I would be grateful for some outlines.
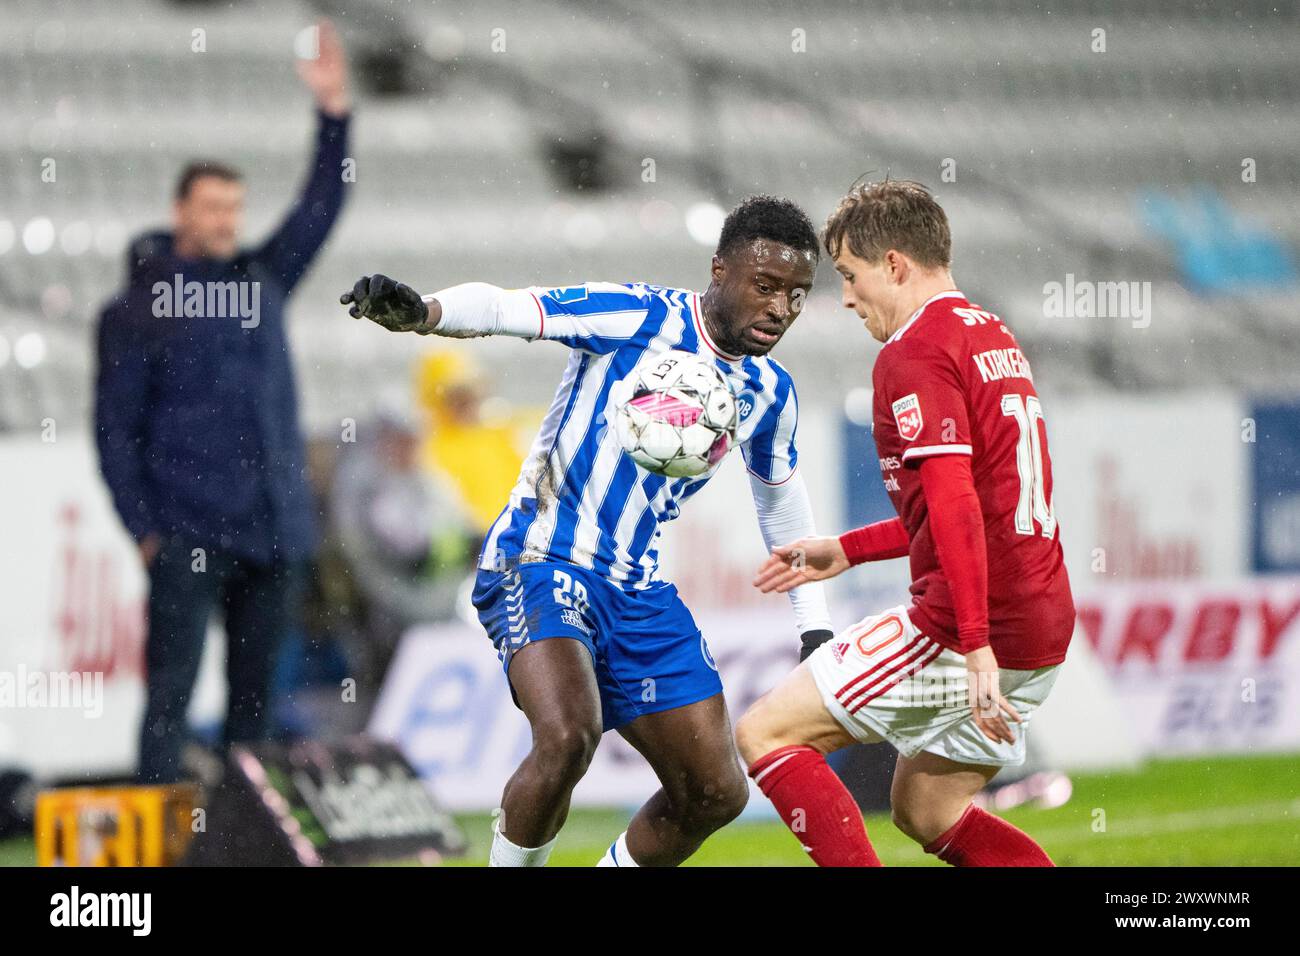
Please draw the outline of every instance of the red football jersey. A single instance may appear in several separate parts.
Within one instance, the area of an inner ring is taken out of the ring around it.
[[[1032,669],[1062,662],[1073,631],[1075,612],[1052,503],[1053,482],[1043,412],[1028,364],[1013,335],[998,317],[970,304],[959,291],[949,291],[929,299],[885,344],[874,365],[874,436],[885,486],[909,535],[913,604],[909,612],[915,625],[938,642],[960,652],[952,598],[934,546],[918,467],[926,456],[949,454],[971,455],[971,469],[984,520],[988,562],[989,642],[1002,668]]]

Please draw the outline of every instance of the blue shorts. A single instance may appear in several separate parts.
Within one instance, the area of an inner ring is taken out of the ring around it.
[[[478,570],[472,601],[507,673],[514,654],[529,642],[554,638],[571,638],[580,641],[591,654],[601,700],[603,726],[606,731],[621,727],[641,716],[698,702],[722,692],[721,680],[702,634],[673,584],[657,583],[644,590],[626,591],[593,572],[564,562],[533,562],[504,571]]]

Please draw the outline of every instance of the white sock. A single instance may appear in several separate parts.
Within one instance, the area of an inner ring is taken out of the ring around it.
[[[611,845],[595,866],[601,867],[605,866],[612,867],[639,867],[629,852],[626,843],[626,830]]]
[[[500,830],[498,820],[493,823],[493,840],[490,852],[489,867],[544,867],[558,839],[558,835],[542,846],[535,848],[520,847],[508,840]]]

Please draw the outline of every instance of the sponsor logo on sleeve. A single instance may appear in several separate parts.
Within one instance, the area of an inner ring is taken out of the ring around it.
[[[575,286],[571,287],[562,287],[551,289],[544,293],[545,297],[551,299],[557,303],[564,304],[585,301],[588,297],[589,291],[586,286]]]
[[[914,392],[893,402],[892,407],[896,425],[900,436],[904,441],[913,441],[920,436],[923,426],[923,420],[918,397]]]

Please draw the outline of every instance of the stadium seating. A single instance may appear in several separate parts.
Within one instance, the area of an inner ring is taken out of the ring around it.
[[[140,0],[101,4],[8,0],[0,30],[0,133],[0,429],[37,429],[43,416],[84,423],[93,357],[90,335],[98,305],[120,285],[127,237],[166,218],[175,173],[190,156],[224,157],[249,173],[251,236],[263,234],[283,211],[303,174],[311,131],[309,103],[289,60],[295,35],[318,14],[335,14],[355,65],[400,61],[406,92],[380,96],[358,76],[357,183],[340,227],[294,302],[294,334],[308,424],[320,426],[370,398],[377,382],[406,376],[413,344],[346,321],[335,297],[360,273],[382,270],[431,288],[477,277],[509,285],[634,278],[703,288],[709,249],[687,233],[685,213],[698,203],[730,204],[752,190],[788,194],[820,220],[855,177],[870,172],[921,179],[937,189],[954,222],[957,279],[971,296],[1008,318],[1053,391],[1212,384],[1261,389],[1294,383],[1296,355],[1286,288],[1202,298],[1188,291],[1173,247],[1147,223],[1141,196],[1212,189],[1234,215],[1293,249],[1300,237],[1300,187],[1292,162],[1300,142],[1297,4],[1245,0],[1232,6],[1153,0],[1114,5],[997,0],[971,12],[944,0],[784,4],[723,0],[647,4],[550,0],[522,5],[469,2],[391,7],[365,3],[185,4]],[[781,350],[791,366],[826,369],[800,388],[830,400],[864,376],[870,347],[837,304],[835,275],[823,266],[812,309]],[[1156,300],[1150,328],[1136,329],[1125,318],[1064,319],[1045,316],[1043,286],[1070,275],[1093,281],[1152,281]],[[507,393],[537,398],[538,375],[515,346],[483,353]],[[591,146],[609,188],[575,191],[565,185],[564,148]],[[1252,159],[1267,194],[1242,179],[1243,160]],[[1159,350],[1125,348],[1139,334]],[[1095,29],[1105,30],[1106,52],[1093,50]],[[942,177],[944,159],[955,160],[956,181]],[[194,29],[204,29],[205,52],[194,52]],[[560,349],[539,367],[559,367]]]

